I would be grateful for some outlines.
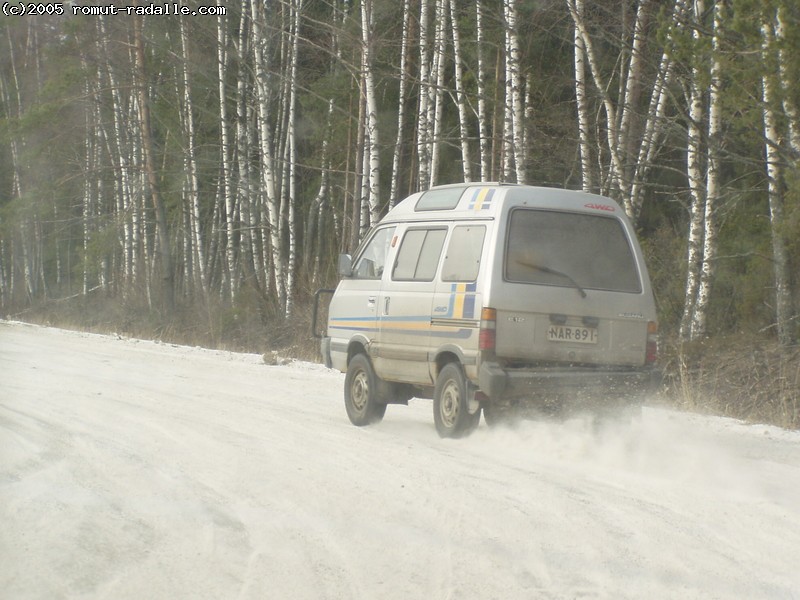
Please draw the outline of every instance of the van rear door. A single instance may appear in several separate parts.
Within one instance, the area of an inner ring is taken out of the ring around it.
[[[526,363],[554,363],[639,366],[645,364],[648,322],[655,319],[655,311],[640,252],[630,231],[619,217],[588,213],[515,207],[509,212],[501,281],[491,300],[497,311],[496,352],[498,356]]]

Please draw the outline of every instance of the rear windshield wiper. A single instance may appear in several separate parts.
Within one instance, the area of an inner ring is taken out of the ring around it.
[[[582,298],[586,298],[587,294],[583,288],[576,280],[566,273],[547,267],[542,266],[522,260],[516,260],[517,264],[540,271],[541,272],[559,276],[568,280],[579,293]]]

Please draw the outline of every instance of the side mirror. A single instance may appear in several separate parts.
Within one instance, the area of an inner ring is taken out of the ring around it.
[[[352,276],[352,257],[348,254],[340,254],[338,258],[338,274],[343,277],[348,277]]]

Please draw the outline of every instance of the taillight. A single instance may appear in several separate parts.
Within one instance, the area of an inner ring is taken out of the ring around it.
[[[481,312],[481,317],[479,337],[479,350],[494,350],[496,345],[496,310],[492,308],[483,308]]]
[[[656,322],[650,320],[647,327],[646,354],[646,364],[652,364],[656,362],[658,351],[658,326]]]

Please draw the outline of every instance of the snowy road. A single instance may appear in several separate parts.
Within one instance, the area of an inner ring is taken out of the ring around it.
[[[313,364],[267,367],[258,357],[0,322],[0,597],[9,599],[50,598],[490,599],[574,598],[800,598],[800,433],[646,408],[641,427],[595,433],[579,421],[561,424],[526,422],[513,429],[488,429],[484,424],[467,440],[440,440],[434,431],[429,400],[389,407],[384,423],[363,430],[349,425],[342,402],[342,376]]]

